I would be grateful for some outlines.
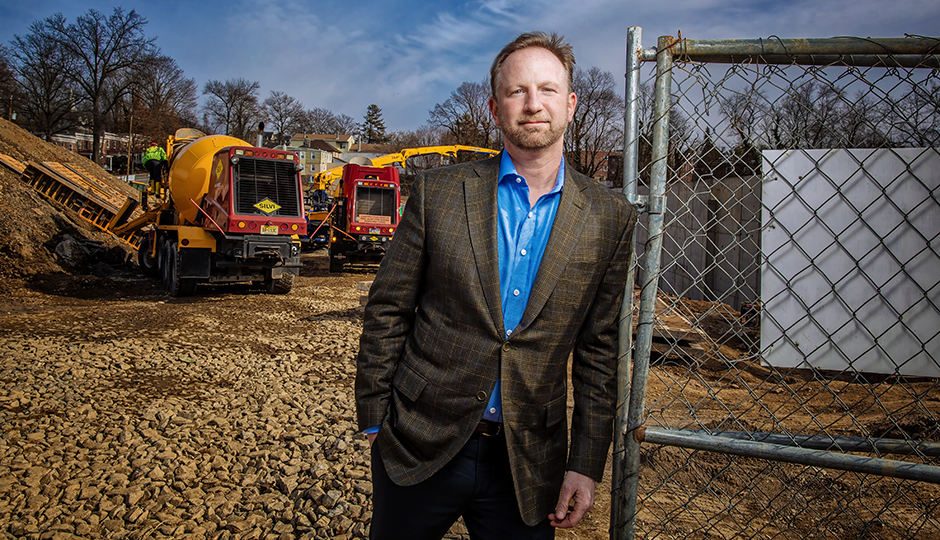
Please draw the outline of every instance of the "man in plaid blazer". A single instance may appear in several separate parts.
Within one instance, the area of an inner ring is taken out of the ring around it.
[[[593,503],[595,482],[602,477],[613,428],[617,350],[617,325],[631,253],[636,212],[626,199],[563,164],[563,134],[574,113],[577,99],[571,88],[574,59],[570,47],[556,35],[524,34],[505,47],[492,65],[490,110],[504,134],[505,149],[498,157],[434,170],[417,177],[396,234],[375,278],[365,312],[356,379],[358,421],[372,443],[373,503],[372,538],[440,539],[460,515],[474,538],[553,538],[555,527],[574,527]],[[569,443],[567,404],[569,367],[574,399]]]

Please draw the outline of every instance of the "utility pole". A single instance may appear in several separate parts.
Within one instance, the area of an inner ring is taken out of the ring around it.
[[[126,165],[128,181],[130,183],[131,168],[132,152],[133,130],[134,102],[132,94],[131,107],[131,111],[129,123],[128,142],[127,164]]]

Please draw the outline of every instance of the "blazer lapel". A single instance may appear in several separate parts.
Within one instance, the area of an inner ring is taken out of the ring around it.
[[[465,179],[464,184],[466,208],[470,239],[476,261],[479,278],[482,284],[484,297],[499,337],[503,338],[505,334],[502,312],[499,276],[499,261],[497,241],[497,186],[500,155],[480,162],[475,168],[476,175]]]
[[[520,324],[520,329],[525,328],[531,323],[546,304],[573,252],[574,247],[580,240],[588,204],[582,192],[584,187],[575,181],[566,165],[564,185],[550,236],[538,270],[534,286]]]

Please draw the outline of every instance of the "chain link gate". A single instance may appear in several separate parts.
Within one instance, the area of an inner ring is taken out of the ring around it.
[[[662,37],[655,49],[642,49],[639,28],[629,29],[623,190],[648,216],[637,226],[637,263],[626,290],[638,290],[632,313],[627,302],[621,317],[621,355],[611,508],[611,538],[940,538],[940,138],[940,40],[934,38],[700,41]]]

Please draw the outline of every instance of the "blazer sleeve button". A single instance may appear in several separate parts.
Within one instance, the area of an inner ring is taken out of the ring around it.
[[[486,400],[487,396],[486,392],[482,390],[477,393],[476,398],[477,396],[478,401],[482,401]]]

